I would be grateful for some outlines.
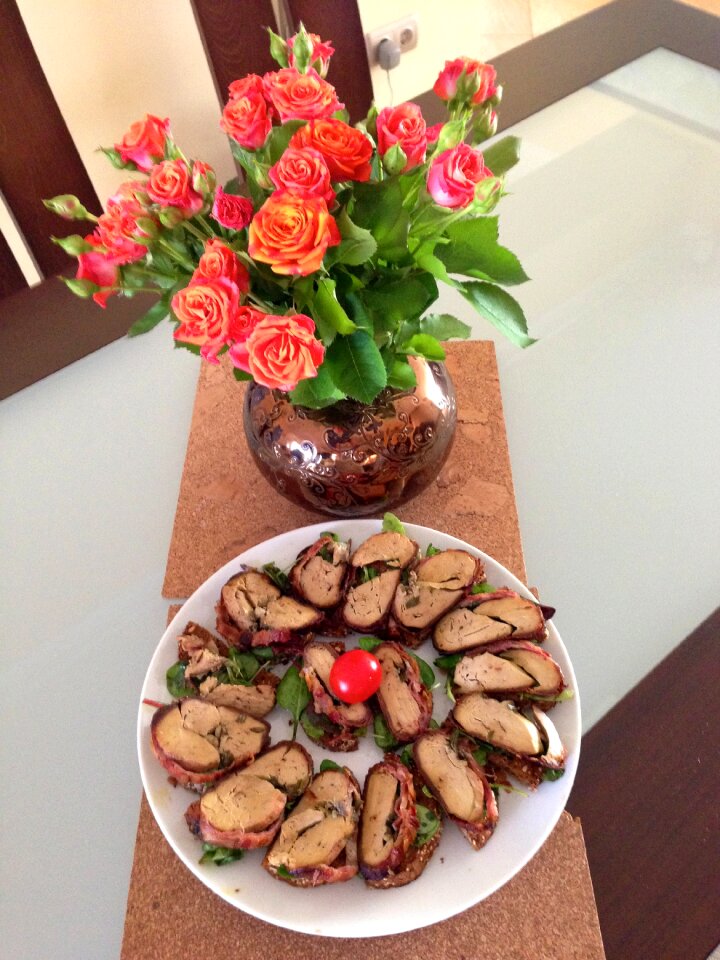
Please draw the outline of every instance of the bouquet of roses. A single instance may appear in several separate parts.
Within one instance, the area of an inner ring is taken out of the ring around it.
[[[131,126],[118,144],[104,151],[114,166],[143,174],[122,184],[97,217],[72,196],[62,195],[44,203],[65,218],[93,222],[93,232],[55,240],[78,261],[77,277],[64,280],[75,293],[105,306],[110,295],[154,291],[160,298],[128,333],[145,333],[167,317],[174,323],[174,345],[194,351],[213,364],[226,352],[238,380],[253,379],[269,388],[289,392],[292,403],[319,408],[349,397],[368,404],[386,387],[411,389],[416,378],[407,356],[443,360],[442,340],[467,337],[471,328],[453,316],[427,312],[438,296],[438,280],[457,289],[475,309],[521,347],[532,343],[520,305],[501,287],[528,279],[515,255],[498,243],[497,217],[490,215],[503,194],[503,175],[517,160],[517,140],[509,136],[483,152],[477,146],[495,132],[500,91],[493,66],[465,58],[447,62],[433,89],[447,105],[447,121],[428,128],[416,103],[370,111],[364,121],[352,126],[333,86],[325,79],[334,47],[303,28],[287,42],[270,31],[271,51],[280,68],[263,76],[251,74],[231,84],[221,123],[245,178],[219,187],[213,169],[202,160],[187,158],[173,139],[168,120],[149,115]]]

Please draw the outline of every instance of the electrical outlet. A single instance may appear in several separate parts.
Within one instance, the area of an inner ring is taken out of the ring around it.
[[[417,14],[412,14],[392,23],[372,31],[366,35],[366,45],[369,62],[371,66],[378,64],[378,49],[383,40],[391,40],[399,49],[401,54],[408,52],[418,46],[419,18]]]

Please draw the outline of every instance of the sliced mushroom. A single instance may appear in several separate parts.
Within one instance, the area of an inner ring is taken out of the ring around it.
[[[388,569],[371,579],[352,586],[347,590],[345,603],[343,607],[343,618],[348,628],[359,631],[368,631],[379,629],[386,621],[402,572],[398,569]]]
[[[330,692],[330,673],[334,663],[343,647],[339,644],[333,644],[315,641],[310,641],[303,650],[303,665],[301,672],[313,696],[315,712],[326,716],[335,724],[343,728],[355,728],[364,727],[372,721],[372,714],[366,703],[347,704],[339,702]]]
[[[256,629],[261,611],[265,610],[270,602],[281,597],[281,591],[268,575],[253,569],[245,569],[228,580],[221,590],[221,598],[229,616],[240,629],[251,630]]]
[[[428,728],[432,716],[433,702],[432,693],[422,684],[418,663],[396,643],[388,642],[379,645],[374,651],[382,667],[382,679],[377,694],[378,703],[390,730],[396,740],[400,742],[408,742],[415,739]]]
[[[269,725],[265,722],[225,706],[217,706],[200,699],[188,698],[158,709],[153,717],[151,725],[151,744],[156,757],[177,782],[193,789],[201,790],[230,771],[248,763],[263,749],[269,738]]]
[[[414,759],[422,777],[429,789],[475,849],[482,847],[493,831],[498,818],[497,802],[482,770],[472,757],[470,744],[462,738],[458,738],[445,728],[427,732],[416,741],[413,750]]]
[[[539,605],[522,597],[507,588],[493,593],[467,597],[459,608],[449,613],[438,622],[434,630],[433,641],[436,647],[443,652],[458,652],[489,644],[505,638],[542,640],[547,636],[543,614]]]
[[[453,682],[454,691],[459,695],[473,692],[494,693],[508,693],[527,690],[535,686],[535,679],[519,666],[507,659],[495,654],[483,651],[479,651],[463,657],[455,666]]]
[[[199,693],[202,698],[216,705],[231,707],[253,717],[260,718],[265,716],[275,707],[276,697],[277,678],[272,674],[267,674],[276,682],[255,682],[251,685],[219,683],[216,677],[208,677],[199,685]]]
[[[343,588],[348,567],[349,548],[347,543],[337,542],[330,536],[323,536],[301,554],[288,575],[294,590],[302,598],[315,607],[324,610],[330,609],[338,605],[343,597]]]
[[[299,886],[311,886],[348,880],[357,873],[357,829],[361,803],[358,784],[350,771],[345,768],[341,770],[326,770],[315,777],[295,808],[284,822],[277,838],[263,861],[263,865],[269,872],[291,884]]]
[[[473,693],[459,698],[453,710],[453,716],[458,725],[468,734],[509,752],[526,756],[538,756],[544,751],[538,728],[518,711],[512,702],[494,700],[479,693]]]
[[[512,627],[508,624],[502,623],[467,608],[458,608],[445,615],[436,625],[433,632],[433,643],[438,650],[445,653],[456,653],[494,642],[502,638],[509,637],[512,633]]]
[[[354,553],[351,558],[352,565],[356,568],[364,567],[379,563],[384,563],[402,569],[409,565],[417,553],[417,544],[405,535],[397,532],[382,532],[368,538]]]
[[[499,654],[502,658],[512,662],[520,667],[534,679],[535,685],[532,689],[531,693],[542,696],[553,696],[559,694],[565,687],[565,682],[563,674],[559,666],[546,651],[529,642],[521,642],[502,650]]]
[[[428,586],[450,591],[464,590],[484,576],[484,571],[482,561],[463,550],[448,549],[422,559],[415,569],[418,582]]]
[[[196,677],[206,676],[208,674],[220,670],[227,661],[227,658],[211,651],[207,649],[200,649],[194,651],[190,654],[184,674],[186,680]]]

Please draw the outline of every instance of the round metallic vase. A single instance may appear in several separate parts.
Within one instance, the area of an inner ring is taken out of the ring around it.
[[[251,382],[245,395],[244,426],[250,451],[263,476],[286,498],[308,509],[343,517],[356,517],[381,512],[405,502],[418,494],[436,477],[450,451],[456,425],[457,413],[455,391],[445,364],[409,357],[416,375],[417,387],[406,390],[385,389],[370,405],[347,400],[321,410],[293,406],[285,394]]]

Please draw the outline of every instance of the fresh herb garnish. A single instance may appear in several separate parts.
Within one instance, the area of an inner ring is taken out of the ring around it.
[[[454,654],[449,654],[434,659],[433,664],[444,671],[453,672],[456,665],[462,659],[463,655],[462,653],[458,653]]]
[[[382,532],[396,532],[405,535],[406,533],[404,526],[398,518],[393,514],[389,512],[386,512],[383,517]]]
[[[472,755],[478,765],[483,766],[486,764],[488,756],[492,749],[490,745],[482,744],[473,751]]]
[[[293,729],[292,740],[296,738],[297,728],[301,715],[312,699],[306,683],[297,666],[294,664],[289,667],[277,688],[277,704],[290,712],[293,719]]]
[[[426,550],[426,557],[430,557],[435,555],[441,552],[441,550],[435,547],[430,543]]]
[[[196,688],[189,683],[185,678],[186,663],[182,661],[178,661],[166,671],[166,684],[168,692],[173,698],[180,699],[189,696],[195,696],[197,692]]]
[[[436,684],[436,678],[434,672],[429,664],[411,651],[408,651],[410,655],[417,663],[419,667],[421,680],[424,686],[430,691]]]
[[[284,593],[290,589],[290,582],[288,576],[273,562],[271,562],[263,565],[262,569]]]
[[[430,723],[430,729],[437,729],[441,728],[439,723],[435,718],[431,718]]]
[[[543,773],[542,781],[554,781],[560,779],[564,775],[565,771],[564,769],[546,769]]]
[[[283,878],[288,879],[293,879],[292,875],[289,870],[282,864],[277,867],[276,871],[277,875]]]
[[[340,542],[340,536],[332,531],[324,531],[320,534],[320,538],[329,538],[336,542]]]
[[[203,843],[202,848],[203,852],[199,862],[201,864],[212,863],[219,867],[235,861],[242,859],[245,851],[238,849],[234,849],[215,845],[208,843]]]
[[[389,750],[399,745],[398,742],[393,736],[386,723],[384,716],[380,712],[374,716],[373,726],[375,743],[381,750]]]
[[[329,770],[338,771],[342,771],[342,767],[334,761],[330,759],[323,759],[320,765],[320,772],[324,772]]]
[[[529,798],[529,794],[525,791],[506,783],[493,783],[489,782],[489,786],[496,793],[496,797],[500,790],[507,793],[515,793],[525,798]]]
[[[378,571],[372,566],[365,566],[360,568],[360,583],[366,583],[378,577],[379,575]]]
[[[486,582],[482,583],[474,583],[470,591],[470,595],[476,595],[486,593],[490,593],[495,592],[496,588]]]
[[[275,651],[270,646],[260,646],[258,647],[253,647],[253,654],[259,661],[266,662],[275,659]]]
[[[457,702],[452,689],[454,673],[448,673],[446,679],[444,688],[446,696],[454,703]]]
[[[399,755],[399,758],[404,765],[409,768],[412,768],[414,764],[413,748],[413,744],[410,743],[405,745]]]
[[[429,809],[423,805],[417,803],[416,811],[419,822],[419,828],[414,843],[418,847],[422,846],[434,837],[440,826],[440,819]]]
[[[358,646],[365,651],[371,652],[384,642],[382,639],[372,636],[360,637],[358,641]]]
[[[328,563],[333,564],[333,553],[329,547],[324,546],[319,550],[317,555],[321,557],[321,559]]]
[[[216,675],[218,682],[228,684],[250,686],[261,665],[257,657],[252,654],[230,647],[227,660],[223,667]]]
[[[304,731],[311,740],[320,741],[325,734],[327,732],[324,727],[315,722],[309,715],[307,710],[304,710],[300,717],[300,723]]]

